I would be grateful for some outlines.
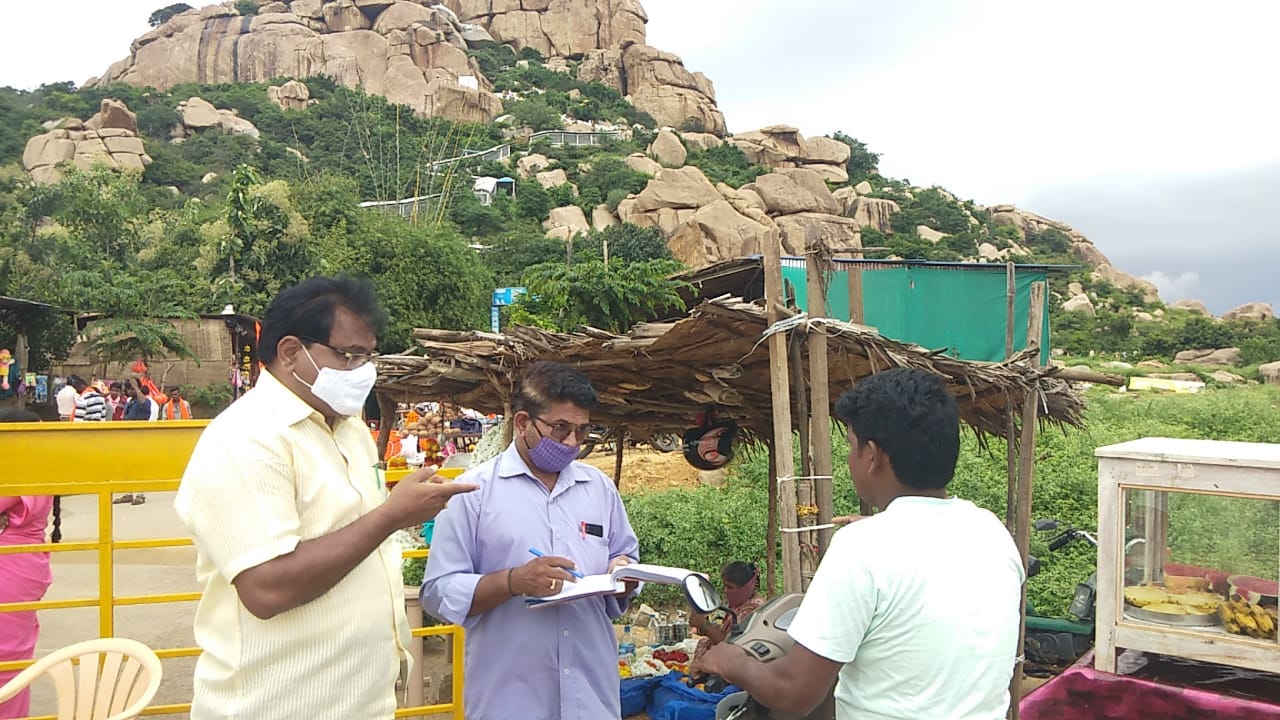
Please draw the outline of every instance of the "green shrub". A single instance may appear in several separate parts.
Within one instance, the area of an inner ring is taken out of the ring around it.
[[[731,144],[725,144],[702,150],[697,150],[688,154],[686,164],[698,167],[713,183],[722,182],[736,188],[754,181],[758,176],[769,172],[768,168],[751,164],[745,154],[737,147]]]

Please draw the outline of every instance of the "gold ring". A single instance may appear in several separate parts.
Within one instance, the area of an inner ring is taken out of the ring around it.
[[[550,582],[549,589],[554,590],[556,586],[556,581],[557,580],[553,579]]]

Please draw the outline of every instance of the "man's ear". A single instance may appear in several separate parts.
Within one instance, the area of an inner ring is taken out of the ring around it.
[[[298,361],[298,356],[302,353],[303,345],[300,339],[295,336],[286,336],[281,338],[277,345],[277,356],[286,370],[292,371],[295,367]]]
[[[864,452],[868,453],[867,459],[869,472],[876,472],[886,467],[888,462],[888,456],[878,444],[875,440],[868,440],[866,444]]]

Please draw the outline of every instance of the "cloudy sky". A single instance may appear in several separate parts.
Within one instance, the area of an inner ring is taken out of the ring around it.
[[[1280,206],[1280,102],[1274,88],[1280,53],[1273,31],[1280,26],[1280,1],[1226,0],[1211,5],[1183,0],[787,0],[641,0],[649,15],[649,43],[682,56],[690,69],[704,71],[714,82],[732,132],[780,123],[795,125],[807,135],[846,131],[882,154],[881,171],[923,185],[936,184],[983,204],[1011,203],[1071,224],[1092,239],[1121,269],[1155,280],[1167,302],[1186,297],[1202,298],[1216,313],[1248,301],[1280,302],[1280,288],[1269,276],[1280,257],[1273,207]],[[147,30],[146,17],[168,0],[45,0],[8,4],[0,34],[0,85],[26,87],[64,79],[81,82],[127,54],[129,40]]]

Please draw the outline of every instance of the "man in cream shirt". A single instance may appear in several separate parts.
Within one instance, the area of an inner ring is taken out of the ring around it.
[[[256,386],[210,423],[197,444],[177,493],[176,509],[195,539],[198,578],[205,588],[195,619],[194,635],[203,652],[195,667],[192,720],[344,720],[393,718],[396,681],[407,676],[409,631],[404,609],[400,551],[390,536],[398,529],[432,519],[456,493],[474,490],[474,485],[440,483],[429,468],[408,476],[389,493],[383,484],[373,440],[358,415],[377,377],[373,359],[382,317],[369,284],[346,277],[310,279],[282,292],[265,311],[258,352],[266,367]]]

